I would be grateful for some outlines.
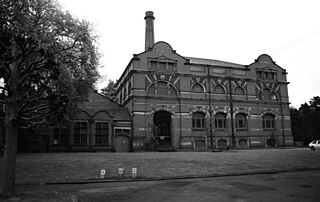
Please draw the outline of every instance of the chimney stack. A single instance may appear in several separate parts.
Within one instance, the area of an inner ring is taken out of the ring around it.
[[[152,11],[147,11],[146,14],[145,18],[144,18],[146,22],[145,40],[145,50],[148,50],[150,47],[151,49],[154,44],[154,22],[153,22],[155,18]]]

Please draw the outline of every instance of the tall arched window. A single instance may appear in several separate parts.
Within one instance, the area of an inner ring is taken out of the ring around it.
[[[157,95],[160,96],[167,96],[168,94],[168,87],[167,83],[163,82],[158,82],[157,85]]]
[[[215,116],[215,127],[218,129],[226,129],[226,114],[222,113],[217,113]]]
[[[277,101],[278,99],[276,94],[273,90],[269,89],[264,89],[263,92],[263,100],[266,101]]]
[[[201,112],[195,112],[197,113],[193,113],[192,116],[192,124],[193,130],[204,130],[205,128],[205,114]]]
[[[238,115],[237,113],[235,117],[236,129],[239,130],[246,130],[247,128],[247,117],[246,115],[242,113],[238,113]]]
[[[194,84],[192,87],[192,92],[201,93],[205,92],[204,91],[204,89],[202,85],[198,84]]]
[[[161,82],[163,81],[152,84],[150,87],[149,87],[147,92],[147,96],[151,96],[168,97],[176,97],[178,96],[176,90],[173,86],[173,85],[167,82]]]
[[[272,114],[267,114],[263,115],[262,119],[263,129],[270,130],[274,130],[276,129],[275,122],[275,116]]]

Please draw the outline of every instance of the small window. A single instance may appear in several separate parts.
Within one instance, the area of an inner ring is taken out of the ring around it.
[[[205,114],[200,112],[195,112],[197,113],[193,113],[192,118],[192,124],[193,130],[204,130],[205,128]]]
[[[215,93],[220,94],[225,94],[225,89],[220,85],[215,86],[215,90],[214,88]]]
[[[275,130],[275,116],[271,114],[265,114],[262,118],[263,129],[270,130]]]
[[[204,91],[203,86],[202,86],[199,84],[194,84],[192,87],[192,91],[198,93],[203,93]]]
[[[217,113],[215,117],[215,127],[218,129],[226,129],[226,114],[222,113]]]
[[[175,64],[171,62],[169,62],[168,65],[168,70],[169,72],[173,72],[174,70],[174,68]]]
[[[56,145],[66,145],[67,133],[67,128],[53,128],[53,144]]]
[[[130,135],[130,129],[117,129],[119,128],[115,129],[115,134],[118,135]]]
[[[151,61],[150,64],[150,69],[152,70],[156,70],[157,68],[157,62],[155,61]]]
[[[157,70],[161,71],[165,71],[165,67],[166,63],[164,62],[159,62],[159,69]]]
[[[245,92],[242,87],[239,86],[235,88],[235,94],[240,95],[244,95],[245,93]]]

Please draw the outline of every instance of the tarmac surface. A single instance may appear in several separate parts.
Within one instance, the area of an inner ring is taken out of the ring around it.
[[[141,153],[125,153],[121,154],[113,153],[92,153],[39,154],[21,154],[17,161],[17,177],[16,195],[8,199],[0,199],[0,201],[320,201],[319,191],[320,183],[320,151],[312,151],[307,148],[292,148],[281,149],[240,150],[223,152],[177,152],[159,153],[155,152]],[[107,174],[105,179],[99,179],[98,175],[99,169],[91,173],[91,166],[101,168],[96,161],[101,158],[108,163],[106,167]],[[116,170],[121,166],[125,169],[124,175],[120,178]],[[137,167],[137,176],[132,178],[131,167]],[[44,159],[54,159],[55,163],[49,161],[45,163]],[[78,170],[69,165],[71,160]],[[74,172],[68,172],[72,167]],[[44,170],[48,175],[43,176]],[[82,158],[77,162],[78,157]],[[38,172],[34,172],[37,168]],[[71,174],[64,178],[67,174]]]

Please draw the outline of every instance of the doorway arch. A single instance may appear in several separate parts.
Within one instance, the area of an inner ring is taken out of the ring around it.
[[[171,147],[171,113],[166,111],[159,111],[155,112],[153,117],[154,129],[154,137],[155,137],[157,141],[159,146],[166,146]]]

